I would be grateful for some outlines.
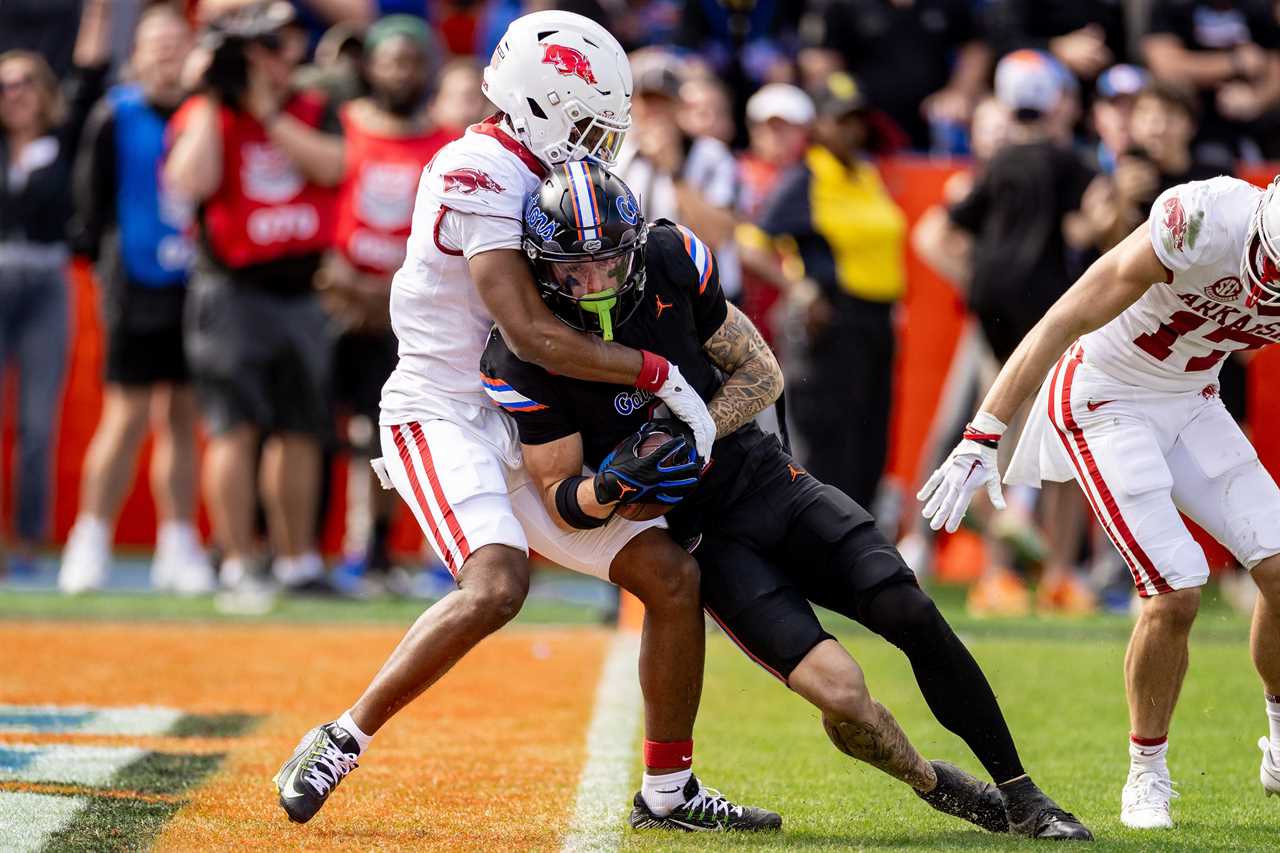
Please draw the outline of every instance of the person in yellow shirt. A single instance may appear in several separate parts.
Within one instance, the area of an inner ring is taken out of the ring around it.
[[[885,189],[876,166],[866,157],[880,132],[853,77],[836,72],[812,95],[817,112],[812,144],[803,162],[782,178],[757,223],[758,230],[787,255],[792,303],[800,305],[793,335],[800,344],[787,360],[787,397],[802,456],[815,476],[840,488],[863,506],[871,506],[886,462],[895,342],[893,308],[905,290],[906,217]]]

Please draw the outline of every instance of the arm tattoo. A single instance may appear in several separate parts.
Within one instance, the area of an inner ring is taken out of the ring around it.
[[[823,726],[834,745],[842,752],[857,759],[864,761],[919,790],[931,790],[936,783],[936,775],[932,766],[919,754],[890,712],[882,704],[872,701],[873,721],[835,721],[823,714]]]
[[[704,350],[711,361],[729,376],[708,404],[708,409],[717,427],[717,438],[721,438],[735,431],[773,403],[782,391],[783,377],[778,363],[757,329],[739,309],[730,304],[726,319],[720,328],[704,345]]]

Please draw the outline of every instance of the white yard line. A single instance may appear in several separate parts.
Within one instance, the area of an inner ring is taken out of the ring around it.
[[[642,699],[638,681],[637,664],[639,648],[639,633],[624,630],[617,633],[613,639],[599,679],[592,718],[586,738],[586,760],[581,773],[572,820],[562,846],[564,853],[609,853],[618,849],[637,781],[633,778],[636,754],[635,745],[641,719]]]
[[[57,783],[95,787],[107,785],[121,769],[137,761],[147,754],[146,750],[133,747],[109,747],[56,744],[42,745],[10,744],[0,746],[0,780]]]
[[[174,724],[184,716],[184,712],[175,709],[149,706],[121,707],[0,705],[0,732],[101,734],[142,736],[167,734]]]
[[[72,821],[76,813],[88,803],[85,798],[21,792],[0,792],[0,849],[10,853],[24,853],[41,850],[52,836]]]

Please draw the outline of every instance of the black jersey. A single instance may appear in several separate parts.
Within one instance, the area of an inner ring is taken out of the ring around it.
[[[724,324],[728,307],[718,279],[715,260],[707,246],[688,229],[660,219],[651,226],[645,252],[646,279],[640,304],[628,320],[613,329],[616,342],[660,355],[675,365],[704,400],[710,400],[725,378],[703,351],[703,344]],[[633,387],[585,381],[555,375],[515,357],[495,327],[481,360],[482,381],[489,396],[515,419],[522,444],[544,444],[579,432],[582,436],[585,462],[593,468],[622,440],[653,418],[661,401],[648,392]],[[668,516],[674,528],[696,533],[696,509],[714,497],[723,499],[747,480],[753,451],[766,437],[753,422],[715,443],[712,464],[697,491]]]

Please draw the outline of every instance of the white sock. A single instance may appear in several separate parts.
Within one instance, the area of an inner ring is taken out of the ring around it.
[[[247,575],[247,568],[245,560],[241,558],[227,558],[222,561],[220,569],[220,582],[227,587],[234,587],[243,581]]]
[[[1130,768],[1131,775],[1146,771],[1155,771],[1166,777],[1169,775],[1166,760],[1169,744],[1166,736],[1159,744],[1139,744],[1131,738],[1129,745],[1129,752],[1131,761]]]
[[[308,552],[296,557],[276,557],[272,564],[272,573],[276,580],[285,585],[295,585],[304,583],[323,576],[324,572],[324,566],[322,558],[315,552]]]
[[[87,514],[81,514],[76,518],[73,529],[73,533],[77,533],[85,537],[91,537],[94,541],[109,540],[112,532],[106,522],[99,517]]]
[[[1269,722],[1269,737],[1271,749],[1280,753],[1280,696],[1266,695],[1266,711]]]
[[[351,714],[350,709],[341,715],[337,720],[337,724],[351,735],[356,741],[358,745],[358,754],[362,754],[367,748],[372,740],[373,736],[364,733],[355,722]]]
[[[664,817],[686,801],[683,788],[693,774],[691,768],[672,773],[659,775],[652,775],[647,772],[643,774],[642,796],[649,809],[657,816]]]

